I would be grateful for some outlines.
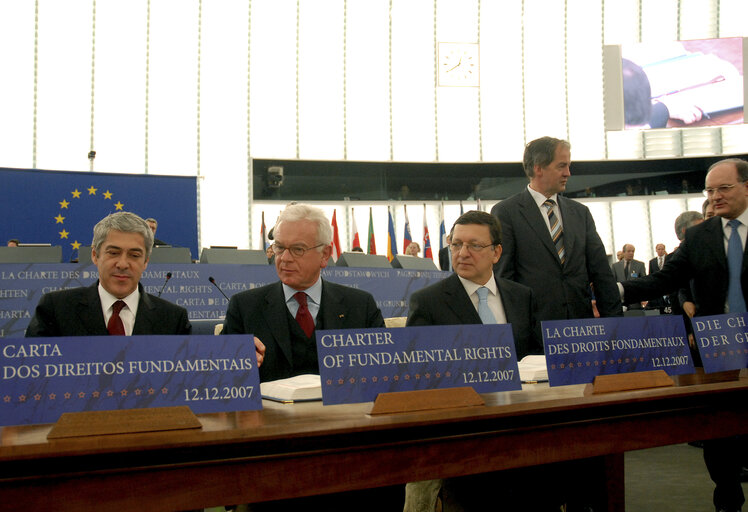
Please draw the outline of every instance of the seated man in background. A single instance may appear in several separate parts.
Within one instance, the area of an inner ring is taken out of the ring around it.
[[[69,336],[87,336],[112,334],[127,335],[161,335],[190,334],[191,328],[186,310],[167,301],[146,293],[139,281],[142,273],[146,269],[153,245],[153,233],[143,219],[131,212],[117,212],[102,219],[93,229],[92,260],[98,269],[99,281],[90,286],[50,292],[42,296],[26,332],[26,337]]]
[[[383,317],[371,294],[363,291],[329,282],[320,278],[321,269],[326,267],[332,252],[332,229],[329,221],[321,209],[306,204],[291,204],[282,211],[274,228],[274,243],[275,265],[279,281],[266,286],[235,294],[230,300],[222,334],[254,334],[258,354],[264,355],[260,369],[260,378],[263,382],[305,374],[319,374],[317,347],[314,333],[315,329],[336,329],[384,327]]]

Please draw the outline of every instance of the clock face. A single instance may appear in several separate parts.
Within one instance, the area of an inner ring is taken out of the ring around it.
[[[476,87],[480,85],[479,72],[479,47],[477,43],[439,43],[438,54],[438,70],[439,86],[465,86]]]

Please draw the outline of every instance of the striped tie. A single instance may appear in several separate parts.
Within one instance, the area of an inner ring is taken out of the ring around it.
[[[547,213],[549,221],[552,239],[556,248],[557,253],[562,264],[565,262],[565,251],[563,241],[563,229],[558,218],[555,214],[553,208],[555,206],[555,202],[548,198],[542,205],[547,208]]]

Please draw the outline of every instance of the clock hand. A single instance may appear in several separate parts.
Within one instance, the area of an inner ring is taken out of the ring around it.
[[[462,57],[460,59],[456,65],[452,68],[446,71],[446,72],[450,72],[455,69],[459,67],[461,64]]]

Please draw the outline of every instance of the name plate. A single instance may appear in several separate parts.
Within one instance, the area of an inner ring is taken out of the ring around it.
[[[549,376],[549,386],[591,383],[597,375],[603,375],[658,370],[663,370],[670,375],[695,373],[684,325],[681,316],[662,315],[639,317],[617,317],[554,321],[545,321],[541,323]]]
[[[18,425],[56,422],[62,413],[72,412],[178,406],[188,406],[195,413],[262,409],[256,358],[251,335],[202,336],[108,336],[41,338],[5,338],[0,340],[0,425]]]
[[[692,324],[696,341],[701,357],[705,373],[711,373],[744,368],[748,367],[748,329],[745,324],[748,314],[742,313],[709,316],[692,318]]]
[[[382,329],[321,330],[316,335],[324,405],[373,401],[381,393],[470,386],[480,393],[521,389],[516,354],[511,325],[476,325],[430,326]]]

